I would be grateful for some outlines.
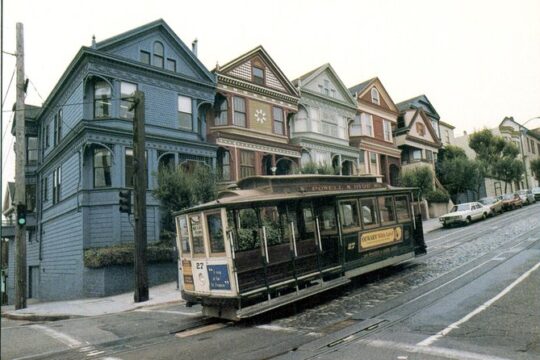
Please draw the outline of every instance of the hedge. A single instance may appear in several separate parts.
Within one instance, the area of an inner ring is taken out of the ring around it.
[[[428,192],[425,197],[428,202],[439,203],[447,203],[450,199],[448,194],[443,191],[437,189],[432,191]]]
[[[104,247],[94,248],[89,248],[84,250],[84,266],[90,268],[99,268],[114,265],[128,265],[134,263],[134,244],[121,244]],[[174,248],[170,246],[164,246],[164,244],[147,245],[146,257],[148,263],[168,262],[174,260],[175,256]]]

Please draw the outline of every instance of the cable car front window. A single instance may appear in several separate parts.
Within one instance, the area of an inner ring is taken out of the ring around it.
[[[203,228],[201,219],[201,215],[190,215],[189,217],[191,237],[192,241],[193,249],[193,254],[204,255],[205,253],[204,241]]]
[[[209,214],[206,216],[209,236],[210,248],[211,253],[215,254],[216,253],[225,253],[225,248],[223,234],[223,230],[221,218],[221,213],[215,213],[213,214]]]
[[[189,255],[190,251],[189,240],[189,236],[186,216],[178,216],[176,219],[177,232],[179,248],[183,256]]]

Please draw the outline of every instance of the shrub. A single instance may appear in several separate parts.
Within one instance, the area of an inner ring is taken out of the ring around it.
[[[90,268],[99,268],[114,265],[128,265],[134,263],[134,244],[130,243],[131,244],[122,244],[96,248],[89,248],[84,250],[84,266]],[[168,262],[174,260],[174,249],[170,246],[159,243],[157,244],[148,245],[146,253],[148,263]]]
[[[441,190],[437,189],[427,193],[425,198],[428,202],[439,203],[447,203],[450,199],[448,194]]]

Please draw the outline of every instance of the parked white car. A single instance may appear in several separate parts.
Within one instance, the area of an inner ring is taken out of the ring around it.
[[[443,227],[447,227],[452,224],[469,224],[473,221],[487,218],[491,211],[490,206],[485,206],[480,203],[476,202],[470,202],[456,205],[452,208],[450,212],[440,217],[439,220],[442,223]]]

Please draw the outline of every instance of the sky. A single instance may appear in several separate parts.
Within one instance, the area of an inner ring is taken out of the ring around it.
[[[428,97],[444,121],[455,126],[455,136],[478,129],[496,127],[506,115],[521,123],[540,115],[540,0],[370,0],[284,0],[264,1],[254,0],[198,1],[152,0],[92,0],[3,0],[3,37],[4,51],[14,53],[16,22],[24,23],[26,75],[30,80],[26,103],[36,105],[43,103],[81,46],[90,46],[93,34],[100,41],[162,17],[189,47],[194,38],[198,38],[198,57],[211,71],[217,62],[223,64],[259,45],[263,46],[285,74],[291,80],[325,63],[330,63],[348,88],[377,75],[396,104],[423,93]],[[3,54],[3,105],[3,182],[14,177],[14,159],[11,136],[7,127],[11,128],[11,107],[15,100],[15,79],[8,90],[8,84],[15,67],[15,57]],[[540,119],[527,122],[532,127],[540,126]]]

